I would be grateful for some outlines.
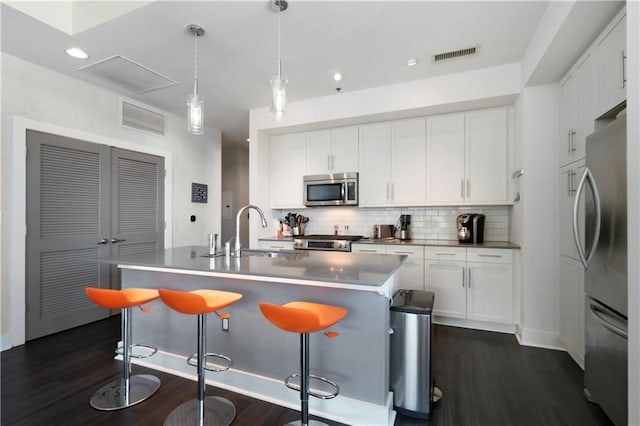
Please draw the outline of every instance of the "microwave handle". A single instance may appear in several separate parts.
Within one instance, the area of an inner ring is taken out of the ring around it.
[[[342,182],[341,187],[341,196],[342,200],[346,202],[346,183],[344,182]]]

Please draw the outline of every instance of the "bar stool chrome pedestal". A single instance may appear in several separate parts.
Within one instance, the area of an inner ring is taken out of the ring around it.
[[[117,349],[115,353],[121,353],[123,357],[123,377],[100,388],[92,397],[90,401],[91,406],[97,410],[110,411],[126,408],[142,402],[154,394],[160,388],[160,381],[156,376],[144,374],[131,376],[130,358],[146,358],[156,353],[157,349],[151,346],[131,343],[131,311],[133,307],[138,307],[146,312],[151,308],[142,308],[143,304],[153,301],[159,297],[158,291],[154,289],[131,288],[119,290],[106,289],[87,287],[85,290],[88,297],[96,304],[107,309],[120,309],[122,313],[122,347]],[[149,352],[145,354],[133,354],[133,349],[137,347],[146,348]]]
[[[340,307],[313,303],[296,301],[287,303],[282,306],[264,302],[260,304],[260,308],[266,319],[283,330],[300,334],[300,361],[301,373],[294,373],[285,379],[285,386],[300,392],[301,410],[301,420],[287,423],[287,425],[327,425],[324,423],[309,419],[308,406],[308,395],[323,399],[331,399],[336,397],[340,391],[338,385],[326,378],[310,374],[309,369],[309,333],[321,331],[329,338],[337,337],[338,333],[331,331],[327,332],[323,331],[337,323],[347,316],[348,310]],[[309,383],[310,379],[318,380],[336,390],[330,393],[321,393],[310,390]],[[300,376],[300,385],[294,384],[291,380]]]
[[[197,315],[197,353],[188,358],[187,363],[197,368],[198,384],[198,390],[197,399],[188,401],[174,409],[164,421],[164,426],[194,425],[201,426],[229,426],[233,421],[236,414],[236,409],[233,403],[224,397],[205,396],[205,370],[221,372],[228,370],[233,361],[227,356],[206,352],[206,314],[217,311],[233,304],[242,298],[241,294],[237,293],[213,290],[198,290],[187,292],[159,289],[160,298],[171,308],[183,314]],[[221,368],[206,367],[206,357],[214,357],[222,359],[229,364]],[[229,314],[218,314],[223,318]]]

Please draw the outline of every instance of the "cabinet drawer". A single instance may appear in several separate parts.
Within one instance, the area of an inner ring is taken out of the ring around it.
[[[403,255],[407,255],[409,258],[422,259],[424,258],[424,247],[418,246],[401,246],[387,245],[386,248],[386,253],[388,254]]]
[[[425,258],[430,260],[449,261],[466,261],[466,248],[458,247],[425,247]]]
[[[371,253],[386,254],[386,246],[381,244],[352,244],[352,252],[359,253]]]
[[[265,250],[293,250],[293,242],[289,241],[260,241],[259,244],[260,249]]]
[[[470,262],[495,263],[512,263],[513,257],[513,250],[507,249],[499,249],[469,248],[467,251],[467,261]]]

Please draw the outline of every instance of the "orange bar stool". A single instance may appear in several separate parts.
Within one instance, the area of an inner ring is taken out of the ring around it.
[[[159,289],[160,297],[168,306],[176,311],[184,314],[197,315],[197,353],[188,358],[187,363],[197,368],[198,382],[198,390],[197,399],[191,400],[175,408],[165,420],[164,426],[179,425],[205,425],[228,426],[235,419],[236,409],[233,403],[224,397],[205,397],[205,370],[220,372],[228,370],[232,364],[232,360],[228,356],[212,353],[206,353],[206,314],[220,310],[235,303],[243,297],[241,294],[231,292],[212,290],[198,290],[187,292]],[[206,366],[206,357],[214,357],[224,359],[229,364],[221,368],[214,368]],[[222,319],[229,318],[229,314],[218,314]],[[196,356],[196,363],[192,360]]]
[[[321,331],[329,338],[337,337],[338,333],[331,331],[323,331],[337,323],[347,316],[348,310],[340,307],[299,301],[286,303],[282,306],[264,302],[260,303],[260,308],[264,316],[272,323],[283,330],[300,334],[300,362],[301,374],[295,373],[285,378],[285,386],[300,392],[301,410],[301,422],[292,422],[288,424],[317,425],[325,424],[317,421],[308,421],[308,395],[323,399],[335,398],[339,393],[339,388],[337,384],[323,377],[309,374],[309,333]],[[336,390],[332,393],[319,393],[309,389],[309,379],[316,379],[329,385]],[[294,377],[300,377],[300,386],[296,385],[290,382]]]
[[[140,307],[144,312],[148,312],[151,308],[143,308],[142,305],[159,298],[159,292],[155,289],[133,288],[117,290],[87,287],[85,290],[88,297],[96,304],[107,309],[120,309],[122,313],[122,348],[118,348],[115,352],[123,355],[123,377],[102,387],[92,396],[90,403],[92,407],[99,410],[110,411],[129,407],[145,400],[154,394],[160,386],[160,380],[152,375],[130,375],[131,368],[130,363],[130,358],[145,358],[157,353],[157,348],[148,345],[132,344],[131,339],[131,311],[133,307]],[[150,352],[146,354],[134,354],[132,350],[136,347],[147,348]]]

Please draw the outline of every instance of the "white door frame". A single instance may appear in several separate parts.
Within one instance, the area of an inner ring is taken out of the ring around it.
[[[10,333],[11,347],[25,344],[25,318],[26,310],[25,291],[26,279],[25,275],[26,253],[26,133],[27,129],[43,132],[110,146],[164,157],[166,172],[164,190],[165,228],[165,247],[172,247],[173,221],[172,202],[173,198],[172,153],[151,147],[115,139],[83,131],[15,116],[12,117],[12,159],[13,171],[11,191],[11,213],[12,223],[9,236],[11,249],[10,258],[11,308],[11,328]]]

